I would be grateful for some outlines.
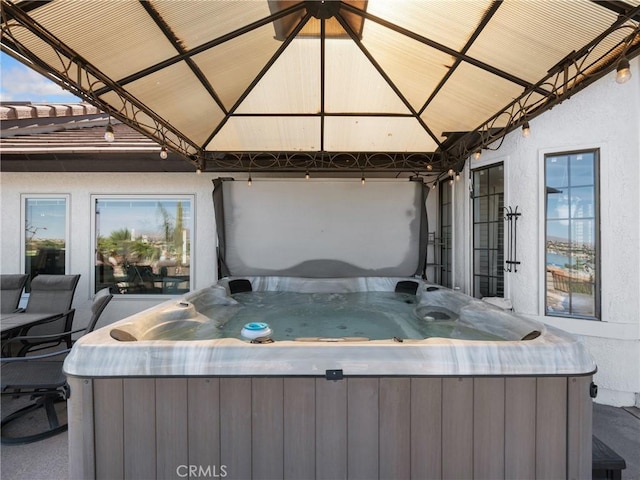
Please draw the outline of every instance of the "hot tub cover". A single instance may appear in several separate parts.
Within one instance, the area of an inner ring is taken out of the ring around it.
[[[273,276],[323,278],[352,277],[394,277],[420,275],[425,267],[428,229],[425,203],[429,190],[421,181],[368,181],[365,186],[353,181],[303,181],[265,180],[255,181],[249,188],[246,183],[215,179],[213,197],[218,237],[218,254],[221,276]]]

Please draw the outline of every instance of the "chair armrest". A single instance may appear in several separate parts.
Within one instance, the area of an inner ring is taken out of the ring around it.
[[[64,338],[70,335],[81,332],[86,330],[86,328],[52,334],[40,335],[21,335],[9,338],[3,345],[5,345],[11,342],[24,340],[29,341],[51,340],[55,340],[59,338]]]
[[[69,353],[71,349],[66,349],[44,354],[27,356],[17,357],[0,357],[0,363],[5,363],[22,362],[49,358]]]
[[[20,332],[21,336],[27,335],[27,332],[32,328],[37,327],[48,324],[52,322],[56,322],[62,319],[67,319],[66,322],[73,321],[73,317],[75,313],[75,308],[72,309],[60,314],[60,316],[52,318],[48,320],[40,322],[24,327]]]

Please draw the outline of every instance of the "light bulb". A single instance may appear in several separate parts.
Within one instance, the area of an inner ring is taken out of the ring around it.
[[[458,173],[456,173],[455,178],[456,181],[459,181],[460,179],[460,174]]]
[[[618,63],[616,70],[616,82],[620,84],[626,83],[631,77],[631,73],[629,61],[623,57]]]
[[[447,173],[450,177],[454,175],[454,171],[453,169],[449,169]]]
[[[525,138],[529,137],[530,133],[530,127],[528,122],[526,120],[522,127],[522,136]]]
[[[166,147],[164,145],[161,149],[160,154],[160,158],[163,159],[167,159],[168,155],[168,152]]]
[[[426,168],[427,171],[432,171],[433,169],[433,167],[431,163],[427,163]]]
[[[366,181],[364,176],[362,176],[361,179],[361,184],[364,185],[365,185],[365,183]]]
[[[308,171],[307,170],[305,174],[305,178],[307,181],[310,177],[310,175]]]
[[[448,183],[450,184],[448,185],[453,185],[454,181],[453,178],[451,178]]]
[[[108,142],[110,143],[114,141],[115,139],[113,128],[111,124],[109,123],[106,127],[104,135],[104,139]]]
[[[200,166],[198,166],[196,170],[196,174],[199,175],[202,173],[202,170]]]
[[[434,190],[436,189],[437,185],[437,184],[438,183],[434,182],[431,188]]]
[[[474,154],[474,159],[477,160],[479,159],[481,155],[481,151],[479,150],[477,150]]]
[[[249,186],[252,186],[252,179],[250,175],[247,182],[248,187]]]

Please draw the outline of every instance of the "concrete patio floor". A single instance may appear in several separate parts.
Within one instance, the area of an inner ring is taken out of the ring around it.
[[[68,478],[68,433],[66,432],[54,437],[25,445],[1,445],[0,478],[4,480],[60,480]],[[622,471],[622,479],[635,480],[640,479],[640,409],[634,407],[628,408],[618,408],[594,403],[593,433],[626,460],[626,469]],[[24,404],[25,399],[2,396],[2,418]],[[29,420],[23,425],[34,424],[44,418],[43,410],[30,415]],[[64,416],[64,407],[60,413]],[[18,433],[18,425],[14,433]]]

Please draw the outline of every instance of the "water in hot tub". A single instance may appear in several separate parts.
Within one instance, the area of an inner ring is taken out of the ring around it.
[[[319,340],[326,341],[353,340],[420,339],[432,337],[456,338],[471,340],[505,340],[488,333],[460,324],[455,313],[444,308],[434,309],[419,305],[416,295],[392,292],[314,293],[278,292],[254,292],[234,293],[233,298],[238,301],[238,305],[217,305],[201,313],[212,320],[188,331],[167,331],[161,338],[174,340],[181,339],[238,338],[245,323],[264,322],[272,328],[271,338],[276,341],[289,340],[308,341]]]

